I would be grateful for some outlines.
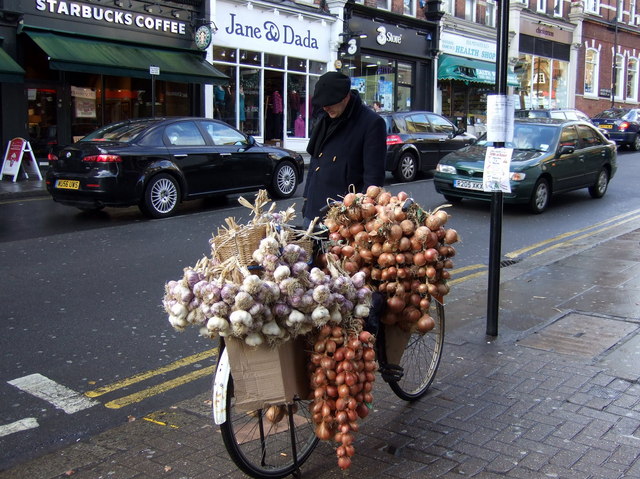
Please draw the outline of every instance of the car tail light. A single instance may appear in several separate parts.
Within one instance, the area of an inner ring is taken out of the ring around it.
[[[48,153],[47,157],[48,161],[56,161],[58,160],[58,156],[52,153]]]
[[[618,128],[620,131],[624,131],[629,128],[629,123],[625,121],[622,121],[618,127]]]
[[[389,135],[388,137],[387,135],[386,144],[388,145],[399,144],[403,143],[402,139],[397,135]]]
[[[118,155],[105,154],[96,155],[88,156],[84,157],[82,161],[87,162],[113,163],[122,162],[122,158]]]

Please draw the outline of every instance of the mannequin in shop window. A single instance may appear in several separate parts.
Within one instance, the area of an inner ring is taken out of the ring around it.
[[[274,90],[272,94],[267,97],[266,122],[266,138],[274,140],[282,140],[283,104],[282,96],[278,90]]]
[[[226,90],[222,85],[218,84],[214,86],[214,118],[218,119],[222,119],[222,116],[225,110],[226,102]]]
[[[288,96],[289,118],[290,125],[295,128],[295,122],[297,119],[300,112],[300,96],[296,89],[290,91]]]

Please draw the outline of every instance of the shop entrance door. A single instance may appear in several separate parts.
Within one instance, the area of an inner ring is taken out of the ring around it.
[[[46,161],[49,151],[58,145],[58,122],[57,107],[59,95],[57,89],[51,86],[26,86],[26,92],[28,103],[28,140],[38,163]]]
[[[284,100],[285,96],[284,81],[284,72],[265,70],[265,110],[265,122],[264,143],[274,145],[282,146],[284,126]]]

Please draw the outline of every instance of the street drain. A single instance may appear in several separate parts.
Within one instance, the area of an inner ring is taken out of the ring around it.
[[[520,259],[508,259],[500,262],[500,267],[507,267],[518,263],[522,260]]]

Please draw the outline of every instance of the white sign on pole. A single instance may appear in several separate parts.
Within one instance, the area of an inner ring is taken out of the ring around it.
[[[160,69],[158,66],[154,66],[152,64],[149,68],[150,75],[160,75]]]
[[[500,148],[488,147],[486,152],[484,165],[483,178],[483,191],[500,191],[510,193],[510,166],[513,149],[509,148]]]
[[[27,172],[27,168],[30,167],[39,179],[42,180],[41,173],[31,147],[28,141],[22,138],[14,138],[8,143],[7,150],[4,156],[0,177],[5,175],[9,176],[13,176],[13,182],[15,182],[22,166],[22,170],[27,179],[29,176]],[[30,154],[30,160],[23,164],[22,160],[25,153]]]
[[[493,94],[487,96],[487,141],[492,142],[513,142],[515,103],[513,96]]]

